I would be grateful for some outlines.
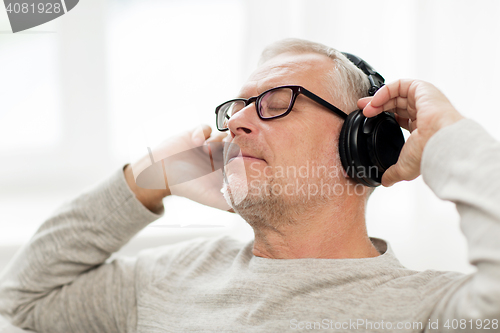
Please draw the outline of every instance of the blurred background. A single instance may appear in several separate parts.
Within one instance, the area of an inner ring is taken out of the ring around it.
[[[250,73],[254,70],[261,51],[268,44],[285,37],[299,37],[322,43],[360,56],[373,66],[389,81],[407,77],[430,81],[445,93],[462,114],[477,121],[498,139],[499,108],[494,99],[500,90],[500,69],[494,62],[500,58],[500,1],[419,0],[349,1],[324,0],[82,0],[72,11],[53,21],[24,32],[12,34],[6,12],[0,8],[0,269],[18,248],[29,239],[43,221],[57,207],[108,176],[139,155],[147,153],[147,147],[180,131],[204,122],[214,126],[214,107],[235,95]],[[388,240],[402,263],[412,269],[475,271],[467,262],[467,246],[459,227],[459,217],[452,203],[439,201],[420,178],[414,181],[376,190],[369,202],[367,220],[370,235]],[[227,232],[241,239],[252,239],[253,232],[239,216],[205,207],[182,198],[173,197],[165,199],[166,215],[141,232],[121,253],[130,254],[145,246],[154,246],[198,236],[214,236]],[[193,224],[206,224],[206,228],[189,228]]]

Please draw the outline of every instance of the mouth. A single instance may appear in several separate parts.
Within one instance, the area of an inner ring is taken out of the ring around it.
[[[265,163],[265,159],[261,158],[258,154],[255,154],[245,150],[240,149],[240,147],[236,144],[231,144],[225,153],[225,164],[227,164],[236,159],[248,160],[249,161],[264,161]]]
[[[248,160],[259,161],[264,161],[261,159],[250,156],[244,155],[239,155],[234,157],[233,157],[228,160],[228,163],[236,159]]]

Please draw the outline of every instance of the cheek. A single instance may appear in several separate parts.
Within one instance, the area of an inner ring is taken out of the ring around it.
[[[335,119],[335,115],[318,113],[317,118],[306,117],[300,114],[293,123],[291,120],[281,122],[277,121],[272,125],[280,125],[275,127],[268,133],[273,133],[272,138],[266,138],[267,146],[270,150],[273,156],[273,165],[301,165],[305,164],[307,160],[320,162],[324,165],[332,163],[336,165],[339,160],[338,145],[338,140],[343,121],[339,119]]]
[[[337,164],[338,156],[338,134],[340,130],[334,129],[321,128],[321,126],[315,126],[318,127],[307,131],[298,129],[290,130],[280,136],[280,148],[277,144],[273,148],[276,157],[275,164],[284,166],[291,165],[305,165],[309,160],[309,164],[314,163],[324,165]]]
[[[339,124],[339,122],[325,121],[319,120],[315,129],[311,133],[311,135],[308,144],[311,154],[318,157],[331,157],[338,155],[338,146],[339,136],[342,124]]]

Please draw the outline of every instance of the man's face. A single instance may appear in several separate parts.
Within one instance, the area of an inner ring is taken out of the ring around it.
[[[234,114],[228,122],[230,133],[226,140],[239,145],[243,156],[232,160],[226,167],[227,182],[225,186],[233,196],[233,206],[242,201],[241,209],[251,206],[255,208],[260,203],[272,203],[277,200],[286,206],[310,203],[321,197],[321,182],[328,185],[323,186],[323,192],[336,184],[340,186],[346,181],[342,174],[342,168],[338,154],[338,139],[343,120],[328,110],[303,95],[299,95],[290,114],[284,117],[267,121],[262,120],[257,116],[255,102]],[[246,98],[258,95],[271,88],[286,85],[299,85],[304,87],[335,105],[325,85],[326,73],[332,69],[333,63],[328,57],[313,53],[299,54],[285,53],[271,59],[258,68],[250,77],[241,90],[239,97]],[[230,167],[238,165],[245,165],[245,172],[240,168]],[[316,190],[312,184],[317,184]]]

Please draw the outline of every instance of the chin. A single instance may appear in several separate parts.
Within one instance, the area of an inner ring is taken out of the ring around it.
[[[223,187],[221,191],[222,192],[227,203],[234,209],[236,209],[238,205],[246,199],[248,195],[248,188],[247,177],[236,174],[231,174],[229,175],[225,175],[223,183]]]

